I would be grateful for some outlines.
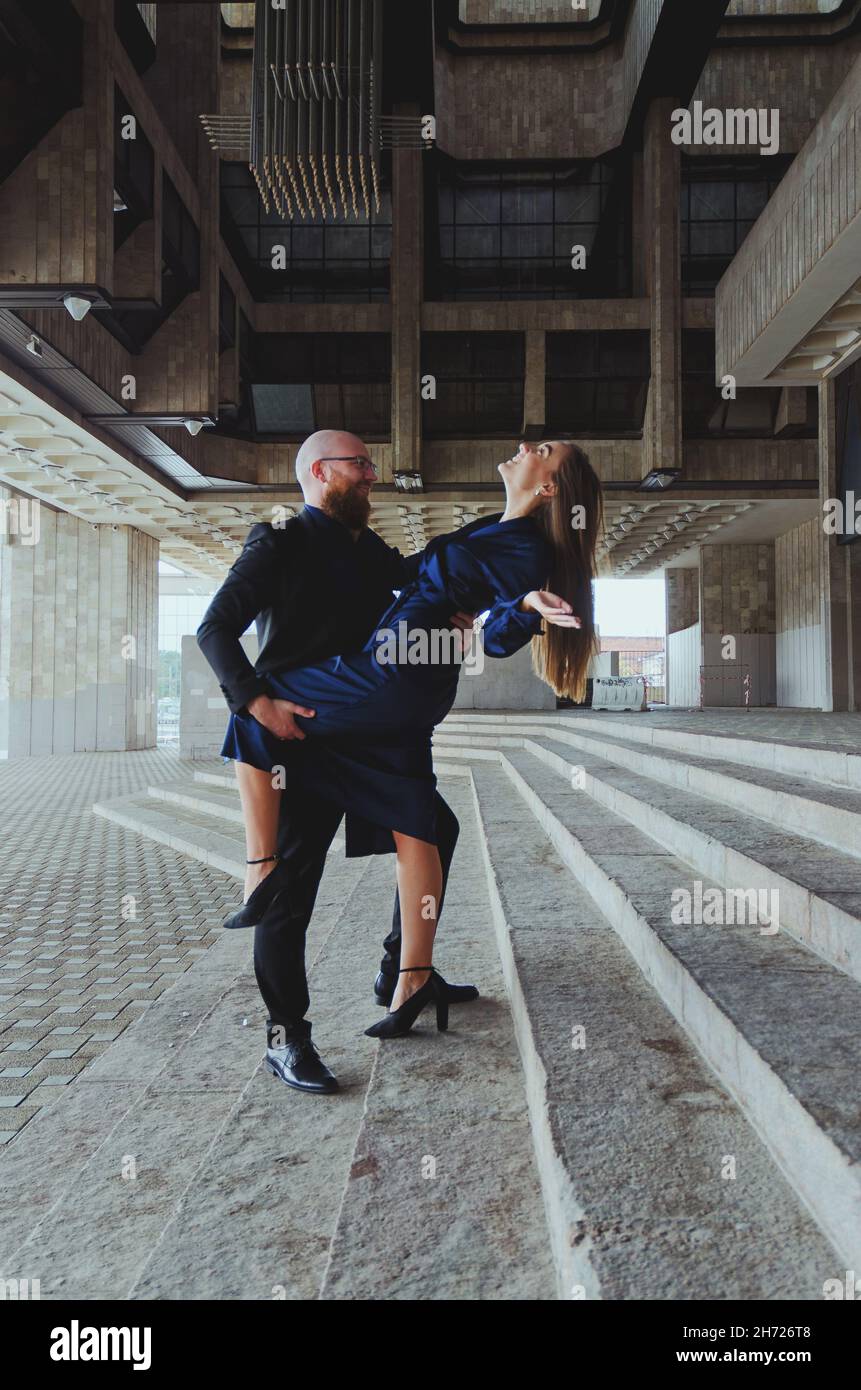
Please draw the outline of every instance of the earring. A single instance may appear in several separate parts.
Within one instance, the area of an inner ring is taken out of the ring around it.
[[[541,494],[541,489],[536,489],[535,494],[535,496],[540,496]]]

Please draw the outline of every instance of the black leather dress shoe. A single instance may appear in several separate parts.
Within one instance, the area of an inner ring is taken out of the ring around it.
[[[469,984],[450,984],[438,976],[439,981],[444,990],[444,997],[449,1004],[467,1003],[472,1002],[479,998],[479,992],[476,986]],[[379,1005],[385,1007],[389,1006],[394,995],[397,983],[397,975],[391,977],[381,970],[376,979],[374,987],[375,1002]]]
[[[289,1086],[306,1092],[331,1094],[339,1089],[338,1081],[323,1062],[310,1038],[301,1038],[279,1047],[267,1047],[265,1062],[266,1070]]]

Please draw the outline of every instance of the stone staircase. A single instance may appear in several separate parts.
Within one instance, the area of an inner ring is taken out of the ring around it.
[[[440,770],[454,759],[469,767],[490,875],[497,875],[495,918],[508,959],[507,984],[515,1005],[522,1054],[546,1081],[538,1113],[552,1113],[554,1097],[547,1060],[536,1037],[528,989],[538,956],[535,939],[549,906],[517,881],[522,835],[539,832],[592,905],[593,925],[611,929],[686,1041],[705,1076],[720,1082],[781,1173],[849,1268],[861,1254],[861,1126],[859,1112],[861,917],[861,757],[821,748],[802,750],[760,741],[673,734],[642,722],[567,715],[482,717],[459,714],[445,722],[435,737],[435,762]],[[694,925],[674,920],[673,906],[685,889],[693,898],[711,889],[765,892],[775,919],[751,925]],[[607,1004],[615,1041],[624,995],[617,987]],[[530,903],[518,961],[517,904]],[[555,1151],[564,1168],[565,1141],[556,1134]],[[695,1159],[690,1135],[682,1150],[686,1163]],[[560,951],[573,934],[560,924]],[[514,898],[506,899],[506,879],[514,879]],[[578,1198],[580,1174],[569,1164]],[[624,1052],[632,1067],[637,1053]],[[737,1259],[747,1243],[736,1242]]]
[[[437,1036],[430,1017],[404,1043],[379,1045],[361,1032],[376,1015],[369,990],[391,906],[392,860],[330,857],[308,943],[314,1036],[343,1085],[337,1099],[294,1096],[261,1070],[260,1006],[250,965],[251,933],[227,933],[0,1155],[0,1268],[5,1277],[42,1277],[42,1297],[369,1299],[822,1299],[824,1281],[861,1266],[858,974],[861,963],[861,759],[849,751],[661,728],[647,717],[455,713],[435,734],[435,758],[441,786],[463,827],[439,939],[438,964],[451,979],[477,979],[483,998],[452,1012],[449,1033]],[[240,878],[244,845],[232,774],[211,763],[186,781],[95,806],[96,813]],[[771,915],[756,924],[694,925],[673,920],[679,895],[762,889]]]

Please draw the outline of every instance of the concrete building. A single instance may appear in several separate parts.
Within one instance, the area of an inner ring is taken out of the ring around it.
[[[271,49],[276,20],[253,4],[57,0],[45,6],[0,4],[5,75],[0,90],[0,783],[15,836],[0,941],[0,1182],[15,1206],[0,1262],[13,1275],[19,1250],[41,1249],[81,1296],[263,1298],[282,1285],[290,1298],[816,1298],[839,1270],[861,1267],[857,1019],[861,876],[861,0],[320,0],[308,50]],[[192,603],[218,587],[253,524],[300,507],[293,466],[300,440],[323,425],[360,433],[379,471],[371,524],[405,552],[501,506],[496,466],[523,438],[574,437],[588,453],[607,490],[602,576],[666,576],[666,711],[615,717],[557,708],[524,654],[462,679],[457,707],[437,736],[438,769],[465,828],[442,958],[451,975],[483,969],[483,1001],[436,1053],[427,1034],[411,1081],[409,1059],[354,1047],[369,1005],[345,988],[373,968],[377,938],[350,922],[387,911],[391,864],[331,858],[313,944],[315,1036],[352,1085],[333,1122],[262,1092],[259,1019],[246,941],[217,931],[242,871],[241,817],[229,774],[216,760],[225,706],[191,636]],[[137,1231],[123,1225],[106,1155],[136,1142],[180,1157]],[[286,1217],[275,1256],[267,1238],[287,1191],[276,1173],[238,1162],[256,1107],[304,1171],[303,1218]],[[708,891],[780,893],[775,933],[701,915]],[[20,913],[52,838],[78,857],[61,895],[69,914]],[[182,652],[162,714],[167,746],[157,747],[159,599],[189,597],[165,650]],[[381,1196],[412,1211],[411,1247],[377,1252],[374,1212]],[[332,70],[350,74],[344,148],[315,125]],[[145,1039],[125,983],[98,981],[102,933],[149,999]],[[307,113],[290,160],[272,154],[274,95]],[[221,1223],[240,1168],[258,1195],[226,1257]],[[85,1229],[96,1215],[117,1237],[98,1264]],[[190,1133],[181,1103],[200,1074],[211,1080]],[[45,1152],[49,1224],[27,1174]],[[434,1202],[446,1213],[448,1262],[434,1259]],[[432,1198],[415,1176],[428,1153],[444,1175]],[[111,889],[88,918],[87,876],[99,871]],[[232,1066],[216,1080],[206,1059],[231,1040]],[[324,62],[339,15],[346,49]],[[45,945],[81,972],[40,964]],[[60,1158],[78,1134],[73,1183]]]

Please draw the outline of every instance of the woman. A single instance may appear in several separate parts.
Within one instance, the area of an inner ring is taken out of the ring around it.
[[[246,904],[255,915],[263,912],[286,885],[287,870],[275,855],[280,787],[307,788],[376,826],[397,853],[397,880],[402,922],[401,970],[390,1013],[366,1033],[383,1039],[404,1035],[427,1004],[436,1003],[438,1029],[447,1027],[447,1005],[431,962],[442,879],[434,822],[433,728],[450,712],[456,693],[461,658],[440,639],[449,632],[451,611],[489,612],[483,630],[485,651],[494,656],[510,655],[532,637],[534,669],[558,694],[581,700],[595,640],[591,584],[602,517],[601,486],[584,453],[570,442],[550,441],[521,447],[517,455],[499,466],[506,493],[506,511],[432,541],[423,554],[417,578],[402,590],[362,652],[281,673],[266,673],[272,696],[313,708],[314,717],[296,716],[296,722],[309,737],[302,741],[282,742],[247,713],[231,716],[222,755],[235,759],[249,852],[261,852],[248,862],[275,863]],[[511,604],[523,595],[515,618]],[[541,616],[549,627],[540,633]]]

